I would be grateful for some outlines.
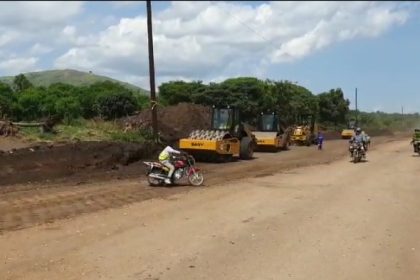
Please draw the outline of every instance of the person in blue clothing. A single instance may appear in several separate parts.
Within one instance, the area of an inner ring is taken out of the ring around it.
[[[323,144],[324,138],[321,132],[318,132],[317,138],[318,150],[322,150],[322,146]]]

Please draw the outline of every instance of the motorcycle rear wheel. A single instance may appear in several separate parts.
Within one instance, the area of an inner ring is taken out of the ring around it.
[[[158,186],[162,184],[162,181],[158,179],[150,177],[151,176],[147,176],[149,185],[152,186]]]

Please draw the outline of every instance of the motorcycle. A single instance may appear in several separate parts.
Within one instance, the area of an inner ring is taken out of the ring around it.
[[[410,144],[412,144],[413,145],[414,153],[418,153],[420,156],[420,141],[412,140]]]
[[[349,149],[352,159],[353,163],[361,162],[362,158],[365,158],[365,152],[362,143],[358,142],[355,143],[351,141]]]
[[[183,179],[187,178],[189,183],[194,186],[199,186],[203,184],[204,180],[203,174],[200,171],[200,169],[195,167],[195,159],[190,155],[186,155],[181,157],[175,156],[172,157],[172,162],[175,168],[171,179],[174,184],[178,183]],[[143,162],[148,166],[147,175],[148,181],[150,186],[156,186],[165,184],[165,180],[170,169],[159,162]]]

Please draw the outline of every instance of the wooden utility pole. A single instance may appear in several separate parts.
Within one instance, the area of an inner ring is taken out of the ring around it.
[[[150,94],[152,114],[152,121],[153,137],[155,141],[158,141],[158,134],[157,111],[157,107],[155,87],[155,75],[154,62],[153,43],[152,20],[152,14],[151,1],[147,0],[147,20],[148,42],[149,64],[150,87]]]
[[[358,121],[358,102],[357,87],[355,90],[355,103],[356,119],[356,127],[358,127],[359,126]]]

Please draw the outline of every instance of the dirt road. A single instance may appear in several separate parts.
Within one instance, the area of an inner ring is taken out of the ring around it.
[[[371,151],[368,163],[352,164],[346,158],[327,164],[294,169],[283,173],[233,181],[208,188],[197,189],[193,192],[175,194],[165,199],[153,199],[115,209],[111,209],[28,229],[3,234],[0,238],[2,260],[0,270],[3,279],[265,279],[418,279],[420,275],[420,188],[418,181],[420,158],[412,156],[406,140],[384,144]]]
[[[120,207],[132,203],[154,198],[160,198],[192,190],[192,187],[158,188],[152,188],[148,187],[144,177],[145,167],[141,161],[135,164],[130,165],[121,170],[80,172],[74,176],[65,177],[56,182],[46,182],[30,183],[23,185],[0,186],[0,234],[5,231],[25,228],[35,225],[80,215],[110,208]],[[339,141],[327,141],[324,152],[317,151],[316,147],[294,147],[289,151],[277,153],[256,153],[254,160],[222,164],[199,164],[205,174],[207,186],[243,178],[250,178],[269,175],[297,167],[331,162],[347,154],[347,141],[337,140]],[[377,137],[375,141],[375,146],[394,139],[385,137]],[[42,176],[49,179],[46,165],[37,168]],[[28,171],[22,170],[17,179],[26,178]],[[43,157],[49,157],[50,164],[54,164],[54,156],[47,154]],[[62,171],[66,172],[65,164]],[[67,162],[68,158],[61,161]],[[54,176],[50,179],[54,181]]]

